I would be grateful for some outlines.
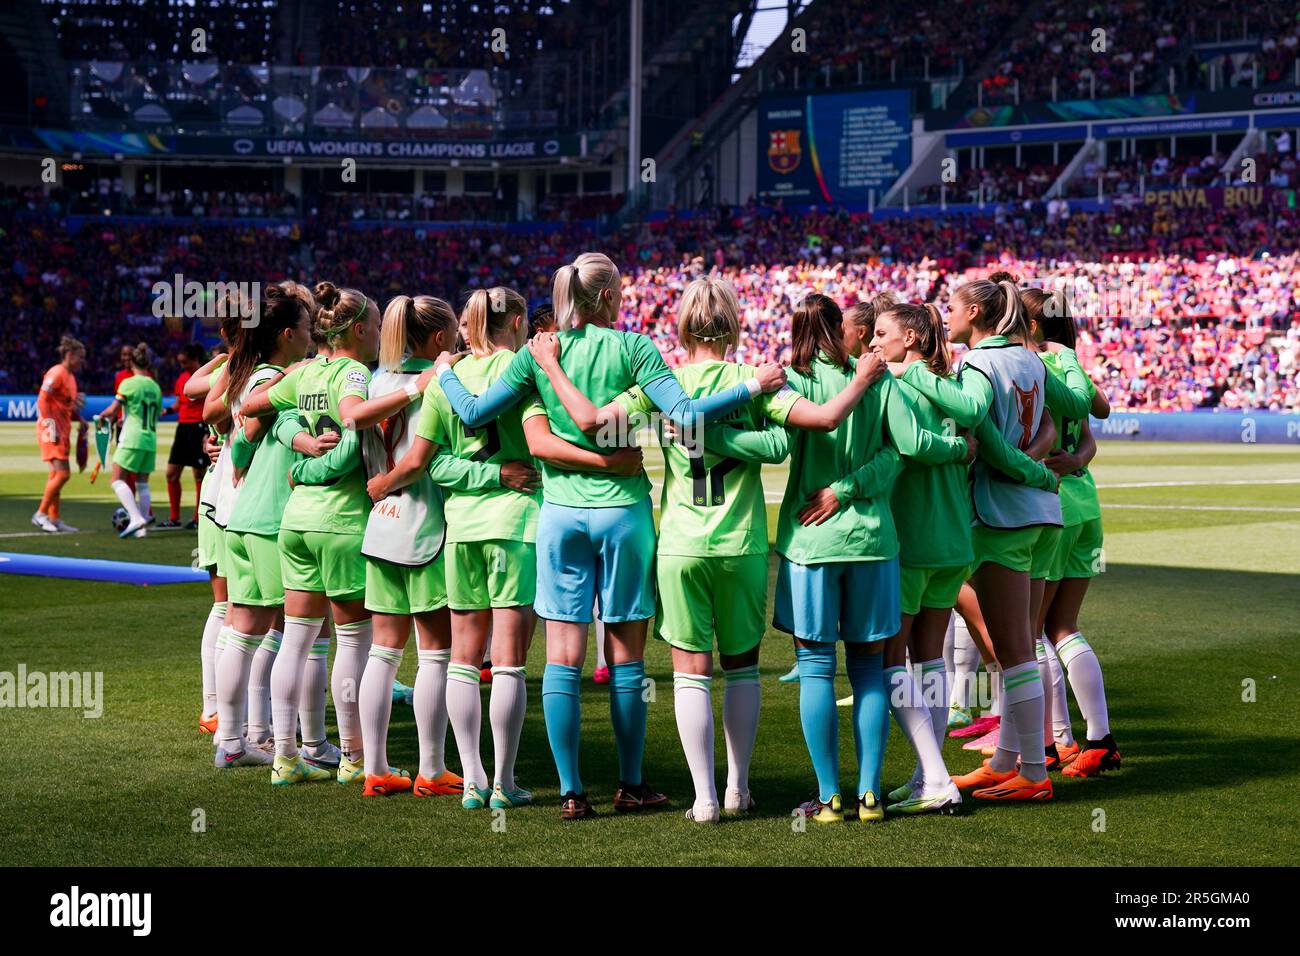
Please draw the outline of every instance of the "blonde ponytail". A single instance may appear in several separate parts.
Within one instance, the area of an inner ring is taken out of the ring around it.
[[[553,276],[553,306],[560,331],[568,331],[580,324],[607,322],[611,324],[617,317],[617,307],[606,309],[604,294],[608,289],[612,294],[611,306],[617,302],[621,279],[619,271],[610,258],[602,253],[582,253],[571,264],[561,266]]]
[[[407,337],[408,319],[413,308],[413,298],[407,295],[400,295],[393,298],[384,309],[381,330],[379,361],[381,368],[390,371],[396,370],[401,364],[407,353]]]
[[[998,288],[1003,296],[1002,313],[994,329],[994,333],[1025,344],[1032,342],[1032,335],[1019,293],[1014,283],[1007,281],[998,282]]]
[[[494,287],[490,289],[479,289],[471,294],[462,312],[468,344],[475,356],[485,357],[494,351],[494,338],[509,327],[515,318],[527,318],[527,303],[519,293],[506,287]]]
[[[384,310],[382,323],[379,361],[382,368],[388,371],[398,370],[407,357],[417,352],[428,340],[430,336],[440,331],[450,335],[456,324],[455,314],[451,306],[442,299],[425,295],[417,296],[399,295],[390,301]]]

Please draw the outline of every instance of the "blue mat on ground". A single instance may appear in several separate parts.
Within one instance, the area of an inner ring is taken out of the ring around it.
[[[0,552],[0,574],[5,573],[143,585],[205,582],[209,579],[206,571],[180,566],[105,560],[94,560],[21,553]]]

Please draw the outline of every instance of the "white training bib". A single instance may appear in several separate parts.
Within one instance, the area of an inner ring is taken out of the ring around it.
[[[446,532],[442,489],[432,481],[426,470],[411,484],[392,493],[372,506],[361,550],[363,555],[407,566],[422,566],[435,559],[442,550]],[[363,460],[368,478],[390,471],[414,443],[416,422],[421,408],[421,401],[415,401],[382,423],[366,430],[360,435]],[[369,398],[381,397],[403,389],[417,378],[419,372],[381,371],[372,377],[369,387]]]
[[[960,374],[983,374],[992,386],[993,398],[989,416],[1008,444],[1023,450],[1036,434],[1045,411],[1046,367],[1037,355],[1015,342],[1002,346],[972,348],[964,358]],[[1018,483],[977,456],[971,470],[974,516],[979,523],[993,528],[1008,530],[1037,525],[1063,525],[1058,495]]]

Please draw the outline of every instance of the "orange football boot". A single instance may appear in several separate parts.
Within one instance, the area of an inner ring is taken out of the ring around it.
[[[1116,770],[1121,768],[1121,755],[1112,737],[1108,734],[1102,741],[1088,741],[1076,759],[1063,771],[1063,775],[1074,777],[1090,777],[1108,770]]]
[[[1017,801],[1051,800],[1054,795],[1050,779],[1035,782],[1030,781],[1017,773],[999,783],[973,792],[972,796],[979,799]]]
[[[1067,766],[1077,758],[1081,751],[1081,747],[1076,741],[1068,745],[1057,743],[1057,749],[1062,769]]]
[[[408,778],[392,772],[379,775],[366,774],[362,796],[388,796],[406,792],[412,788],[412,781]]]
[[[418,797],[431,797],[443,795],[463,795],[464,783],[463,778],[446,769],[438,778],[431,779],[417,774],[414,784],[413,794]]]
[[[986,759],[981,765],[972,772],[962,775],[953,775],[950,780],[961,790],[989,787],[999,784],[1018,775],[1014,770],[1003,772],[992,770],[989,765],[991,761]]]
[[[201,732],[209,734],[215,734],[218,729],[218,715],[214,713],[209,717],[205,717],[201,714],[198,725]]]

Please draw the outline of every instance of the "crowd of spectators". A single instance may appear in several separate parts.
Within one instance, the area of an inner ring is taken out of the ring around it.
[[[340,0],[321,4],[320,63],[355,66],[473,68],[506,67],[524,69],[539,49],[567,49],[577,36],[572,22],[555,14],[566,5],[550,0],[503,0],[493,3],[394,3],[387,0]]]
[[[821,291],[848,305],[887,289],[905,300],[945,302],[956,285],[1002,268],[1037,286],[1067,284],[1081,331],[1080,354],[1117,409],[1252,407],[1300,410],[1300,219],[1293,210],[1271,208],[1252,215],[1208,209],[1180,213],[1144,207],[1047,219],[1040,205],[999,207],[985,214],[892,219],[818,210],[797,212],[754,205],[671,216],[601,235],[582,225],[559,223],[547,230],[521,231],[493,225],[465,225],[435,230],[390,223],[362,229],[327,215],[258,226],[238,223],[182,225],[93,219],[76,232],[38,193],[9,191],[0,201],[4,320],[0,328],[0,392],[29,392],[52,358],[60,333],[73,333],[90,348],[82,387],[101,392],[111,383],[120,345],[144,339],[161,355],[171,354],[194,333],[194,321],[155,318],[152,285],[178,274],[200,283],[330,279],[383,300],[399,293],[428,292],[459,302],[473,288],[501,284],[518,289],[533,304],[549,299],[552,271],[584,249],[605,249],[624,269],[622,325],[652,336],[670,363],[681,362],[674,311],[681,291],[693,277],[714,269],[736,284],[745,326],[736,357],[751,362],[788,359],[791,311],[808,292]]]
[[[278,0],[205,0],[200,4],[189,0],[41,0],[55,32],[63,58],[71,61],[94,60],[117,61],[189,61],[214,59],[222,63],[268,63],[274,56],[280,28]],[[203,30],[202,44],[196,46],[195,30]]]
[[[946,202],[961,203],[995,203],[1022,199],[1029,200],[1040,200],[1061,174],[1063,166],[1051,164],[1021,164],[1008,163],[977,168],[969,167],[959,172],[956,182],[943,186],[938,184],[926,186],[917,190],[913,201],[920,203],[939,203],[943,198]]]

